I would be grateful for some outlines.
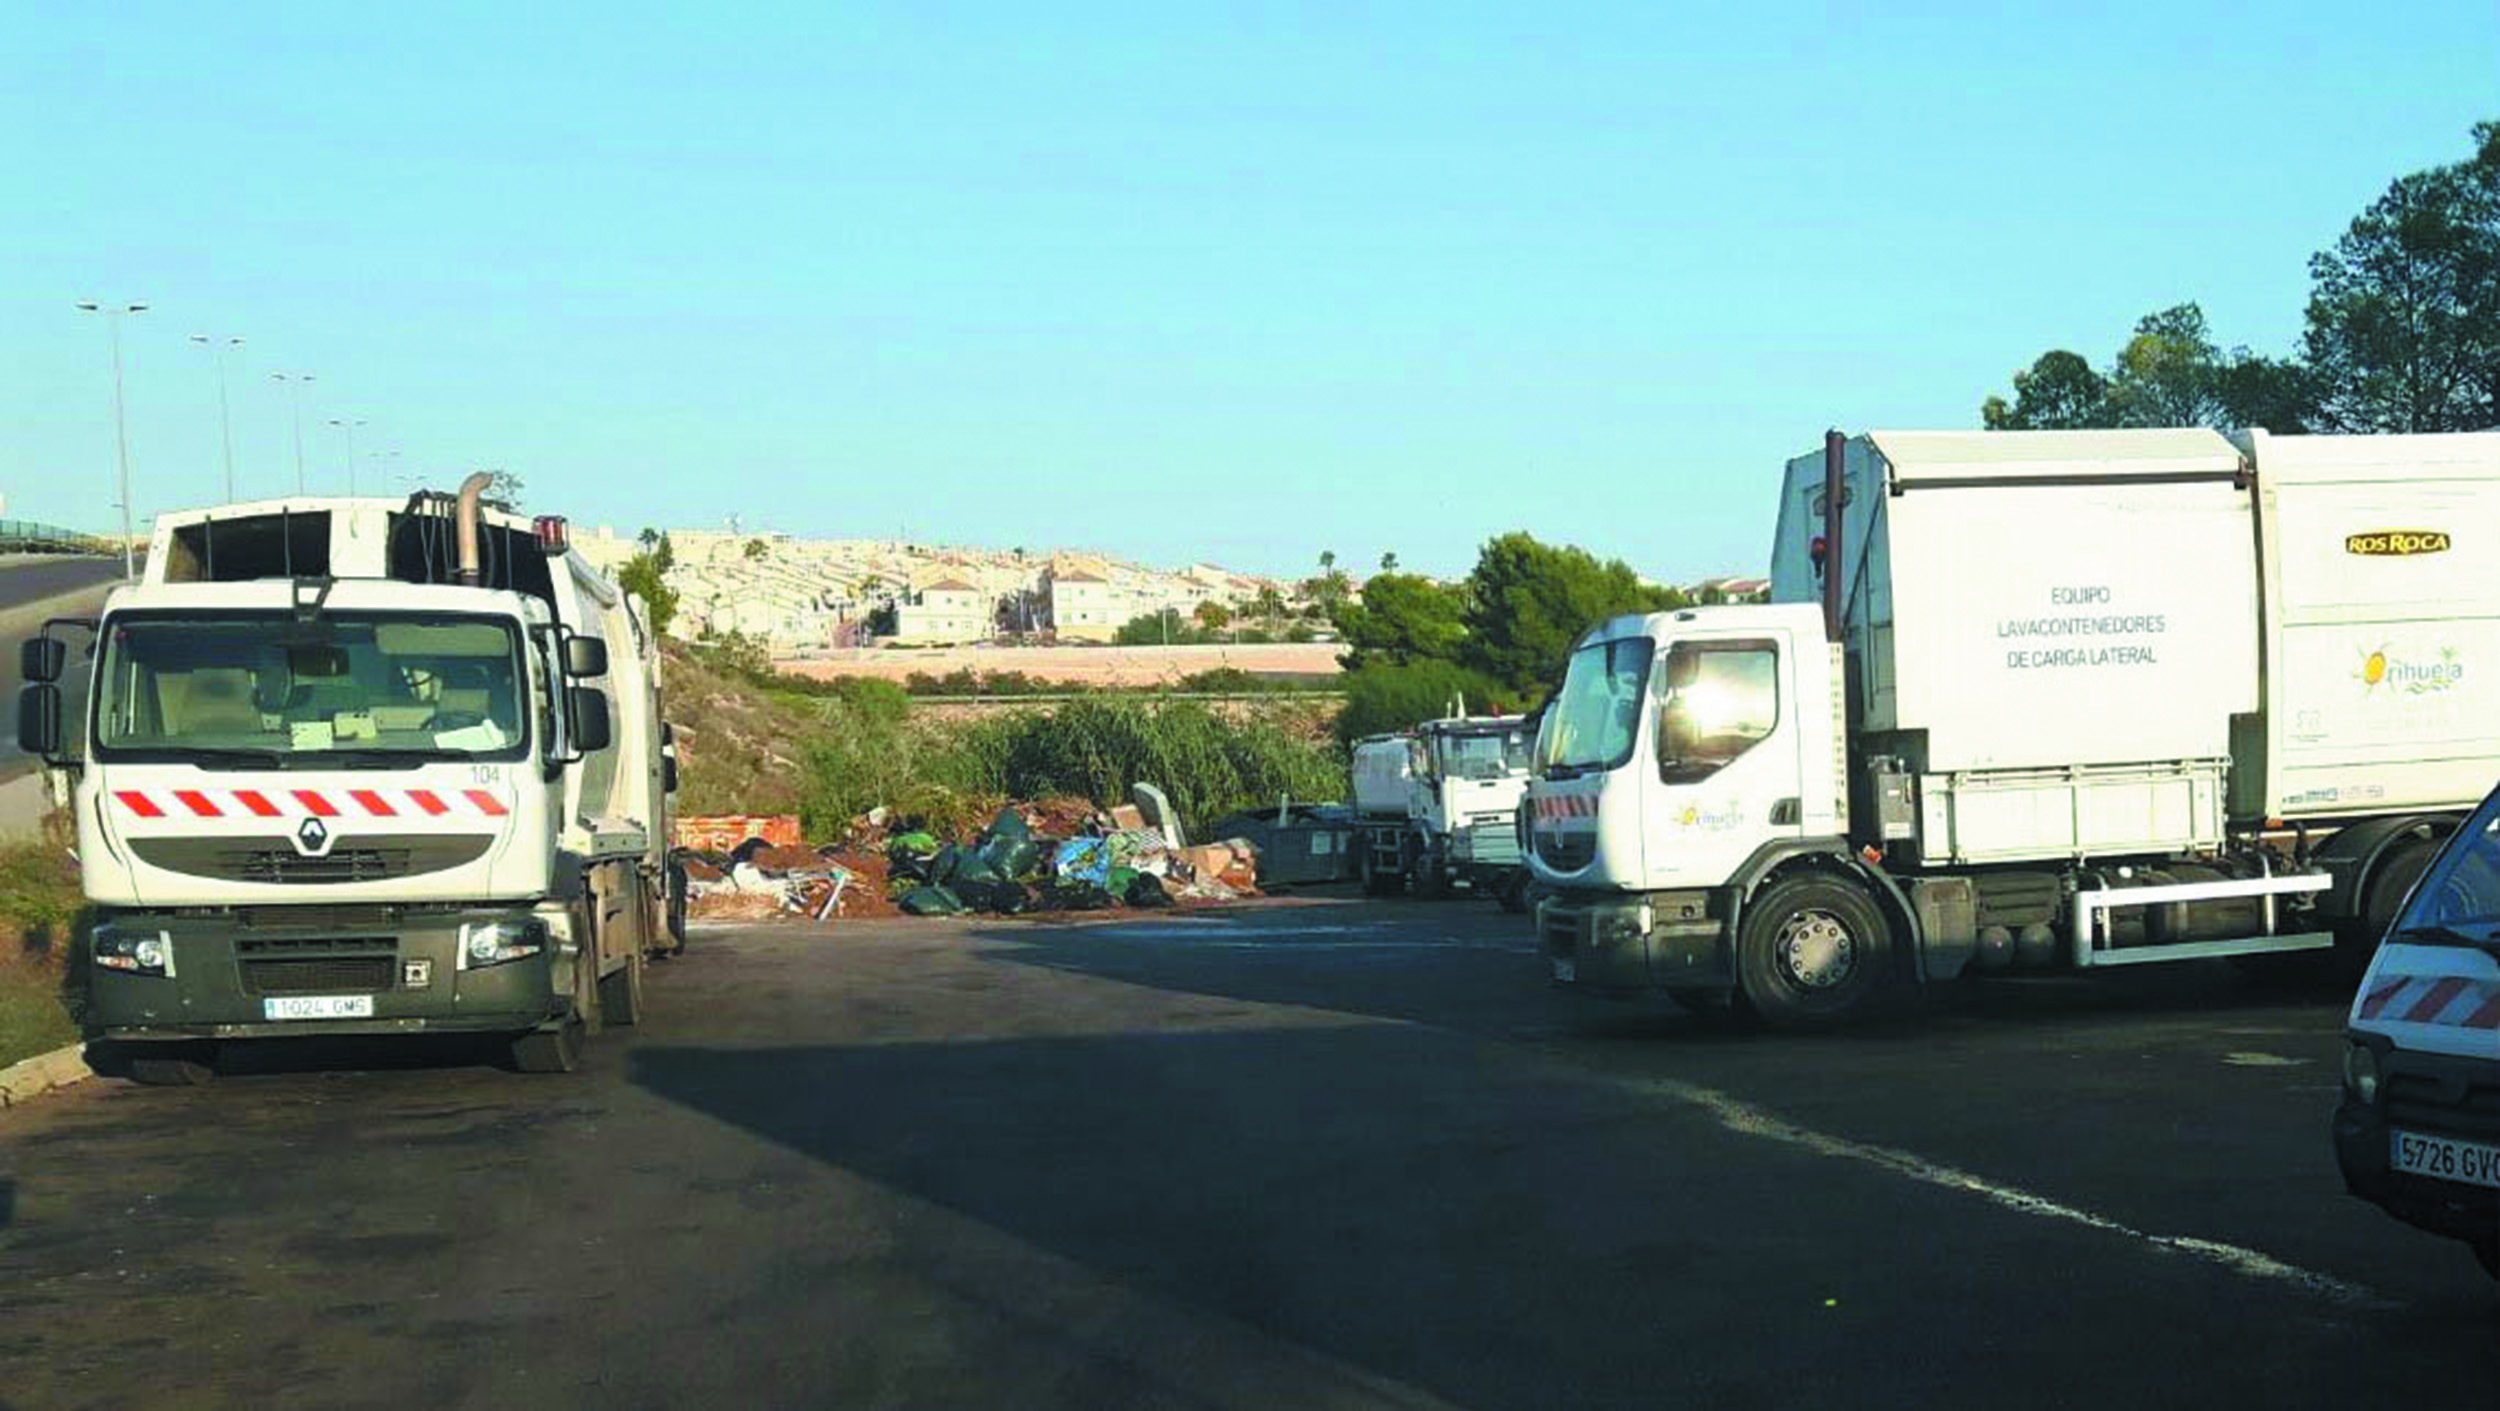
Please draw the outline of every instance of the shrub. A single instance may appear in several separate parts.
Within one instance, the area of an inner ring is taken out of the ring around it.
[[[1501,709],[1508,691],[1484,675],[1447,661],[1424,659],[1401,665],[1374,663],[1343,675],[1346,703],[1334,726],[1340,742],[1406,729],[1422,721],[1445,717],[1453,704],[1462,700],[1468,712],[1480,714]]]

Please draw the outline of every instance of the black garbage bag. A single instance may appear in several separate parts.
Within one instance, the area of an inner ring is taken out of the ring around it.
[[[968,909],[963,899],[945,886],[932,885],[918,888],[906,894],[899,903],[900,908],[908,914],[919,916],[936,916],[961,914]]]
[[[747,862],[757,853],[771,846],[766,840],[760,837],[749,837],[737,845],[729,854],[732,864]]]
[[[923,864],[923,873],[932,884],[945,885],[953,880],[966,851],[957,844],[947,843]]]
[[[1114,909],[1118,904],[1117,898],[1101,885],[1085,881],[1069,879],[1055,879],[1044,886],[1041,893],[1043,904],[1040,909],[1059,911],[1090,911]]]
[[[1126,890],[1123,899],[1129,906],[1139,908],[1163,907],[1171,904],[1171,898],[1164,889],[1160,877],[1141,873],[1134,876]]]
[[[996,867],[980,852],[959,854],[951,874],[945,879],[950,886],[974,883],[988,884],[1007,880],[1009,875]]]
[[[1029,889],[1012,880],[1001,880],[997,882],[978,884],[982,900],[975,904],[982,911],[1004,915],[1015,915],[1031,909],[1034,897]]]

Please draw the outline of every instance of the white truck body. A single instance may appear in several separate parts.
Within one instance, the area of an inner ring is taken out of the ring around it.
[[[97,968],[89,1005],[100,1044],[144,1055],[275,1033],[507,1028],[568,1067],[576,1037],[600,1021],[633,1022],[644,953],[664,948],[669,788],[657,643],[636,603],[560,543],[560,524],[480,509],[481,582],[459,583],[449,500],[424,496],[407,501],[293,498],[160,517],[144,581],[112,592],[101,611],[88,719],[75,740],[73,800],[85,890],[103,918],[98,937],[152,935],[179,961],[144,975]]]
[[[2371,873],[2392,845],[2421,842],[2450,828],[2500,770],[2500,577],[2473,573],[2455,546],[2500,523],[2500,436],[2293,438],[2178,430],[2058,433],[1878,432],[1836,445],[1841,504],[1831,513],[1825,454],[1791,461],[1782,488],[1769,607],[1715,608],[1600,624],[1582,643],[1648,642],[1612,695],[1586,684],[1547,728],[1597,729],[1611,700],[1650,769],[1562,767],[1531,788],[1539,880],[1567,893],[1555,911],[1554,945],[1587,926],[1581,903],[1610,892],[1700,894],[1731,953],[1662,967],[1670,983],[1734,984],[1735,912],[1787,866],[1823,867],[1866,888],[1904,933],[1948,938],[1925,948],[1920,973],[1953,973],[1966,959],[2094,964],[2315,947],[2370,909]],[[1740,661],[1755,722],[1726,737],[1746,746],[1703,776],[1662,779],[1660,712]],[[1836,588],[1840,640],[1825,641],[1825,589]],[[1673,661],[1704,674],[1679,691],[1665,676]]]

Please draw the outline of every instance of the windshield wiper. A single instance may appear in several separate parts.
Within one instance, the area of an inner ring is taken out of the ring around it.
[[[341,765],[351,768],[386,768],[411,767],[426,762],[465,761],[474,757],[470,751],[427,747],[402,749],[353,749],[312,752],[305,756],[323,763]]]
[[[2471,948],[2500,956],[2500,931],[2481,937],[2475,937],[2441,923],[2400,928],[2394,934],[2395,940]]]
[[[247,769],[281,769],[285,767],[282,753],[274,750],[184,746],[166,747],[168,753],[174,753],[206,770]]]

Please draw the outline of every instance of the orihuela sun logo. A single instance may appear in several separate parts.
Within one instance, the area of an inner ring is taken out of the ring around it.
[[[2450,535],[2444,531],[2412,529],[2408,530],[2377,530],[2347,535],[2344,548],[2348,554],[2364,556],[2408,556],[2445,552],[2450,548]]]
[[[2365,697],[2386,693],[2417,696],[2452,690],[2461,680],[2466,668],[2453,647],[2440,648],[2435,661],[2415,660],[2382,646],[2364,654],[2354,673]]]

